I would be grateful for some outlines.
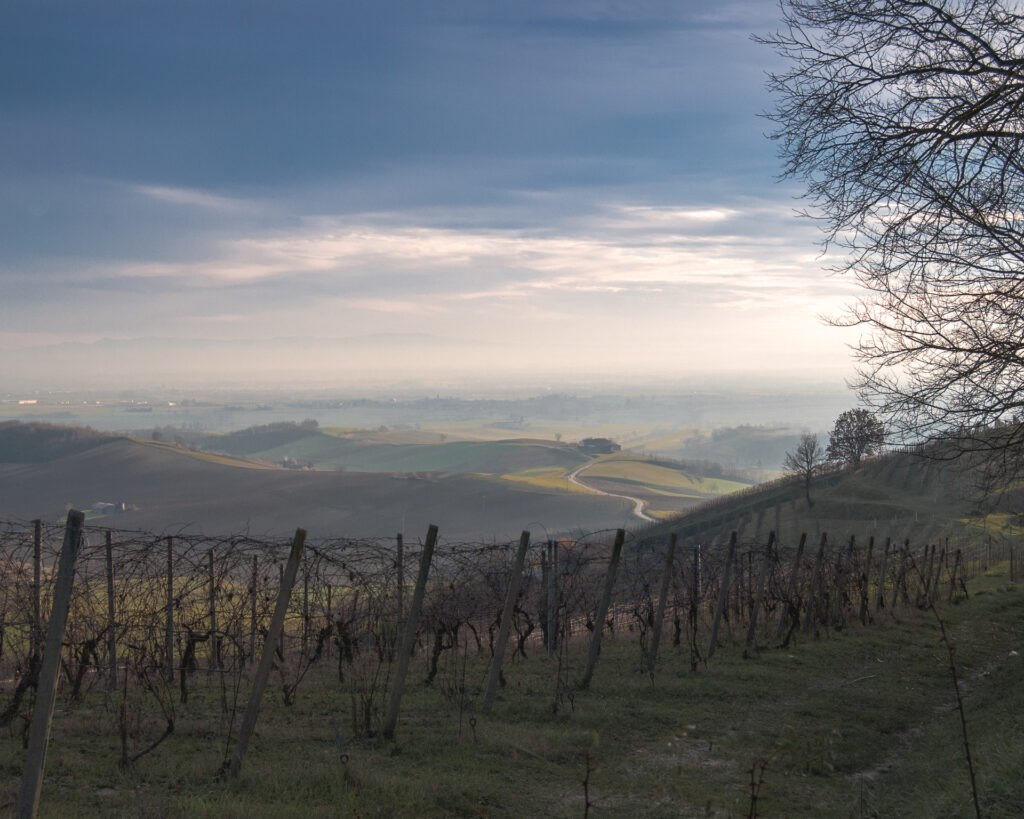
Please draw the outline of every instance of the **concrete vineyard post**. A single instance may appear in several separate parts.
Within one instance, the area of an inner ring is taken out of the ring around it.
[[[709,662],[715,653],[721,620],[729,603],[730,591],[730,574],[736,551],[737,534],[734,530],[731,535],[719,593],[719,598],[714,617],[707,656]]]
[[[604,626],[610,605],[619,561],[625,537],[624,529],[617,529],[612,552],[605,580],[605,584],[597,613],[588,653],[587,662],[584,673],[579,685],[582,690],[589,687],[600,652],[601,640]]]
[[[393,739],[399,715],[406,677],[414,645],[417,627],[433,553],[437,539],[438,530],[436,525],[430,524],[420,561],[419,571],[412,601],[403,633],[399,652],[397,669],[382,730],[384,737],[389,740]]]
[[[530,535],[529,531],[522,531],[502,612],[498,635],[490,665],[482,709],[485,714],[491,711],[501,673],[503,660],[514,612],[515,604],[518,598],[525,558],[529,545]]]
[[[672,575],[674,558],[677,542],[677,534],[673,532],[670,536],[668,551],[663,571],[659,599],[655,616],[651,645],[648,657],[648,672],[653,677],[655,671],[670,583]]]
[[[774,555],[773,550],[775,543],[775,532],[771,530],[763,557],[750,617],[744,650],[745,659],[754,645],[756,629],[768,574]]]
[[[105,533],[105,549],[107,596],[107,634],[109,671],[108,686],[109,690],[117,690],[117,664],[115,602],[113,565],[112,544],[112,532],[108,529]]]
[[[239,775],[257,719],[262,697],[274,660],[274,656],[283,628],[293,586],[295,581],[307,534],[305,530],[298,528],[295,532],[287,565],[279,592],[274,612],[266,638],[247,706],[240,728],[238,738],[229,767],[229,774],[233,779]]]
[[[60,671],[61,651],[73,587],[75,564],[82,537],[84,513],[72,509],[67,516],[64,539],[59,559],[56,585],[45,640],[25,763],[17,801],[16,814],[20,819],[29,819],[36,816],[42,787],[44,766],[56,695],[57,679]]]

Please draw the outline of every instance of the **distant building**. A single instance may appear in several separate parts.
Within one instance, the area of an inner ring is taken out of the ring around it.
[[[578,446],[580,450],[589,455],[607,454],[617,452],[621,450],[621,446],[616,443],[612,440],[607,438],[585,438],[579,442]]]
[[[113,503],[107,502],[95,502],[91,507],[92,512],[99,515],[109,515],[128,511],[128,505],[124,502]]]

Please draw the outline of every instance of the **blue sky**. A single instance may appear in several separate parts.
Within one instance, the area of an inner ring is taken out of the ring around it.
[[[848,333],[821,325],[818,314],[838,312],[853,292],[847,283],[822,273],[813,225],[793,217],[795,186],[775,181],[780,166],[759,114],[771,106],[763,86],[774,55],[748,38],[775,27],[777,7],[771,0],[714,2],[230,2],[124,2],[8,0],[0,34],[0,352],[11,362],[22,348],[112,339],[223,340],[404,334],[388,359],[363,346],[361,368],[393,372],[443,370],[497,376],[506,369],[678,376],[728,371],[849,373]],[[443,354],[428,355],[422,336],[441,338]],[[324,356],[322,375],[329,381],[334,364]]]

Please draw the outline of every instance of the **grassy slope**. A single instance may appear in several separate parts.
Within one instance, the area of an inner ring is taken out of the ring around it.
[[[904,455],[897,455],[867,463],[858,470],[844,475],[830,485],[815,484],[811,491],[813,504],[808,506],[802,487],[796,484],[762,494],[746,495],[709,509],[698,506],[679,517],[650,528],[646,534],[658,539],[671,531],[683,531],[706,542],[725,538],[735,529],[741,537],[763,539],[774,529],[783,542],[794,542],[803,531],[813,538],[827,532],[833,541],[855,536],[862,540],[871,535],[900,542],[907,537],[917,544],[950,539],[954,544],[968,538],[984,537],[992,533],[993,517],[978,514],[970,476]]]
[[[411,436],[402,434],[370,435],[357,434],[350,437],[312,433],[294,441],[271,448],[252,451],[250,457],[275,461],[290,457],[301,463],[310,463],[321,469],[343,468],[349,471],[370,472],[424,472],[429,471],[500,474],[538,467],[553,467],[570,468],[585,461],[585,457],[573,448],[549,442],[529,440],[469,441],[440,442],[437,435],[429,435],[434,440],[429,443],[415,440],[429,437],[425,434]]]
[[[679,468],[667,463],[630,455],[619,455],[600,460],[584,472],[585,479],[602,478],[616,480],[623,483],[646,486],[659,490],[683,492],[693,497],[724,495],[746,488],[748,484],[716,478],[705,478]]]
[[[583,816],[585,753],[591,757],[590,794],[593,816],[738,816],[749,812],[749,770],[759,759],[767,762],[757,813],[767,816],[973,816],[960,731],[945,653],[932,615],[913,610],[866,628],[859,626],[826,639],[802,640],[787,650],[763,649],[755,659],[743,660],[738,635],[730,635],[710,666],[690,671],[687,650],[667,648],[654,683],[636,671],[639,654],[634,635],[625,632],[606,643],[593,687],[552,713],[557,665],[537,654],[508,668],[508,683],[491,717],[460,711],[456,694],[464,659],[445,653],[435,686],[413,685],[407,693],[396,745],[349,735],[347,695],[329,669],[303,683],[295,706],[284,707],[274,686],[267,695],[242,779],[229,785],[217,780],[225,724],[216,685],[195,691],[187,706],[178,705],[178,731],[169,741],[127,773],[117,770],[116,704],[95,691],[85,704],[58,709],[43,794],[43,816],[150,814],[221,817],[388,816]],[[1005,566],[971,584],[971,600],[942,609],[956,652],[984,815],[1015,817],[1024,801],[1023,743],[1024,591],[1006,582]],[[0,781],[8,798],[14,796],[22,752],[17,731],[0,736]],[[472,652],[465,659],[471,702],[475,702],[485,663]],[[570,679],[580,672],[582,648],[568,655]],[[340,763],[333,725],[339,725],[348,765]],[[422,680],[426,662],[421,654],[413,664],[412,680]],[[139,727],[143,736],[161,728],[156,723]]]

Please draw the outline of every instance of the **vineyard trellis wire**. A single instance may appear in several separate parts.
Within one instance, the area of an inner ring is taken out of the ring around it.
[[[603,623],[596,619],[615,534],[611,531],[530,544],[512,614],[508,651],[501,660],[508,668],[536,651],[554,658],[552,709],[572,708],[586,643],[602,632],[636,641],[636,671],[656,675],[657,662],[650,649],[658,610],[669,629],[662,651],[687,651],[693,671],[713,655],[712,624],[722,622],[717,641],[743,645],[753,657],[760,648],[875,621],[898,606],[917,607],[966,595],[966,581],[995,561],[1010,558],[1012,572],[1021,562],[1019,543],[998,554],[991,543],[948,545],[822,537],[820,542],[732,541],[733,561],[727,573],[727,543],[680,540],[669,576],[663,577],[669,544],[627,539]],[[62,697],[71,706],[99,690],[117,715],[121,765],[129,766],[174,734],[177,715],[197,689],[217,696],[225,761],[230,754],[240,699],[262,648],[290,545],[287,539],[117,531],[85,526],[61,657]],[[378,733],[421,544],[404,537],[367,539],[324,538],[307,541],[274,662],[275,683],[285,706],[293,702],[311,671],[337,679],[346,712],[339,720],[353,736]],[[476,679],[467,679],[467,658],[493,656],[518,542],[455,542],[440,540],[432,563],[421,615],[415,626],[416,675],[456,708],[460,718],[481,711],[487,663],[473,665]],[[56,559],[64,527],[42,522],[5,521],[0,532],[0,726],[28,719],[45,621],[52,604]]]

